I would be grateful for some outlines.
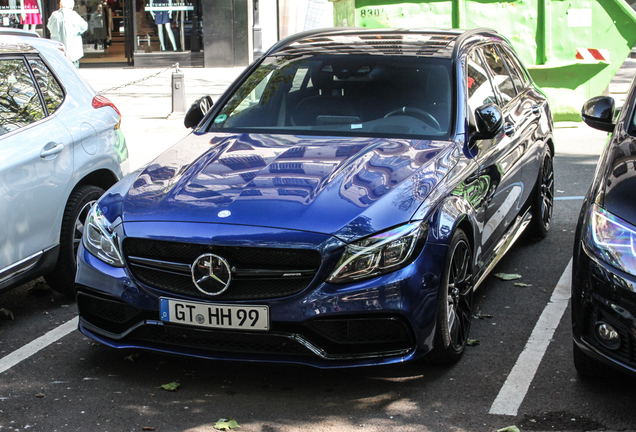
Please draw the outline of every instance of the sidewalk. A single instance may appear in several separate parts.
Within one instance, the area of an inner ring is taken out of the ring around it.
[[[117,106],[122,115],[122,129],[127,141],[130,157],[130,168],[135,169],[151,161],[157,156],[190,132],[183,125],[183,116],[171,115],[172,107],[172,97],[171,90],[173,69],[93,68],[80,68],[79,72],[97,92],[105,95]],[[204,95],[211,94],[215,103],[223,92],[243,70],[243,68],[181,68],[185,80],[186,106],[189,107],[195,100]],[[614,97],[618,107],[622,105],[632,79],[636,72],[636,59],[627,58],[608,87],[610,96]],[[139,80],[157,73],[162,72],[156,76],[132,85],[104,92],[104,90]],[[580,125],[574,122],[570,127]]]
[[[172,97],[171,90],[173,69],[95,68],[80,68],[79,72],[97,92],[101,93],[113,102],[122,114],[121,130],[126,138],[130,156],[130,168],[133,170],[151,161],[157,156],[189,133],[191,129],[186,129],[183,124],[183,115],[171,115],[172,107]],[[186,107],[189,107],[195,100],[204,95],[212,95],[215,102],[225,90],[243,70],[243,68],[184,68],[180,70],[185,76]],[[159,75],[132,85],[104,92],[104,90],[139,80],[157,73],[161,71]]]

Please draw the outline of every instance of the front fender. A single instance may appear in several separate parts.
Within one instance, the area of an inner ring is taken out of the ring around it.
[[[428,241],[434,243],[449,244],[452,236],[456,229],[461,226],[470,240],[473,246],[475,243],[474,231],[475,221],[475,211],[468,201],[462,197],[458,196],[449,196],[433,211],[428,219],[429,227]]]

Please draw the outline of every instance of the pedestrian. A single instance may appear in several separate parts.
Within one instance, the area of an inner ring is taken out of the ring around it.
[[[77,69],[79,67],[79,59],[84,56],[83,48],[83,44],[81,35],[88,29],[88,24],[78,13],[73,10],[74,6],[74,0],[59,0],[59,9],[51,14],[47,26],[51,35],[51,39],[59,41],[65,46],[67,55]]]

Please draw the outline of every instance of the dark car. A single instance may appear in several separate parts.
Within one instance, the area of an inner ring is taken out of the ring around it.
[[[593,182],[585,198],[580,214],[576,231],[573,260],[572,299],[572,320],[574,343],[574,361],[577,371],[584,376],[603,377],[614,375],[619,370],[636,376],[636,159],[636,90],[633,82],[627,99],[620,113],[615,112],[614,99],[604,96],[591,98],[582,108],[582,118],[591,127],[612,133],[601,155]]]
[[[545,95],[535,86],[507,41],[493,30],[479,29],[470,31],[333,29],[299,34],[278,43],[239,77],[190,134],[144,169],[128,177],[106,193],[90,213],[80,255],[76,286],[81,331],[95,340],[115,348],[132,347],[216,359],[294,362],[325,368],[396,363],[425,356],[434,363],[453,363],[461,357],[467,341],[473,307],[473,292],[526,227],[537,239],[545,236],[550,226],[553,194],[553,122]]]

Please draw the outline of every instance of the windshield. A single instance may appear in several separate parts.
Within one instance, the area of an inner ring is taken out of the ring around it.
[[[416,57],[350,55],[319,55],[299,57],[275,57],[262,64],[250,75],[213,119],[210,130],[233,132],[316,134],[444,139],[448,137],[451,120],[453,90],[450,77],[450,60]]]

